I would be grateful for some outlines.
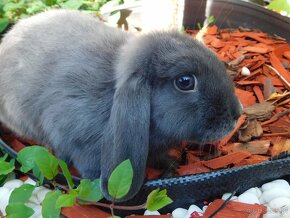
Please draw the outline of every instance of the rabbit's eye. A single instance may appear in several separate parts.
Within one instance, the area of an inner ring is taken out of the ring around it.
[[[196,78],[195,76],[190,74],[186,74],[178,77],[174,80],[174,85],[177,90],[184,92],[195,91],[196,85]]]

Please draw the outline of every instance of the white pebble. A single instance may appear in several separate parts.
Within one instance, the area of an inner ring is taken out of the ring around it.
[[[42,186],[38,186],[34,188],[36,189],[33,190],[33,194],[35,194],[42,190],[46,189],[46,187]]]
[[[38,205],[40,204],[36,204],[29,202],[25,204],[27,206],[34,210],[34,214],[29,218],[42,218],[42,206]]]
[[[224,193],[222,196],[222,200],[224,200],[228,199],[231,195],[233,193]]]
[[[34,212],[34,214],[29,218],[42,218],[42,206],[38,205],[37,205],[33,208]]]
[[[40,204],[41,203],[38,199],[36,195],[32,193],[31,197],[29,198],[29,202],[36,204]]]
[[[260,204],[260,202],[257,196],[255,196],[257,195],[250,192],[246,192],[244,193],[240,195],[239,194],[238,201],[238,202],[250,204]]]
[[[267,210],[267,214],[272,215],[268,217],[273,218],[271,217],[276,218],[276,217],[283,218],[290,218],[290,213],[289,208],[285,207],[287,208],[280,208],[282,209],[275,211],[277,210],[273,210],[269,209]]]
[[[277,183],[287,185],[289,186],[289,184],[286,180],[282,179],[279,179],[271,181],[274,183]]]
[[[29,200],[31,202],[35,204],[41,204],[43,200],[42,197],[42,196],[40,196],[41,199],[38,198],[37,194],[42,190],[46,189],[45,187],[41,186],[39,187],[35,187],[35,188],[32,193],[32,195]],[[40,193],[40,195],[43,195],[41,193]],[[44,192],[43,194],[45,194]]]
[[[35,193],[37,198],[39,202],[42,202],[44,199],[46,194],[52,190],[50,190],[44,187],[43,187],[41,188],[40,189],[35,192],[37,193]]]
[[[262,218],[281,218],[279,213],[276,213],[272,211],[268,212],[262,216],[264,217]]]
[[[11,180],[7,182],[2,186],[5,187],[11,190],[15,188],[21,187],[20,186],[24,183],[20,180],[18,179],[15,179]]]
[[[179,208],[175,209],[172,213],[172,218],[184,218],[186,215],[187,214],[187,210],[183,208]]]
[[[196,212],[201,213],[202,211],[199,207],[195,205],[191,205],[188,210],[188,212]]]
[[[222,198],[223,200],[227,200],[231,195],[231,193],[226,193],[224,194],[223,194]],[[235,201],[239,198],[236,196],[232,196],[230,200]]]
[[[41,206],[40,205],[32,203],[33,202],[29,202],[25,203],[25,205],[33,209],[37,207],[37,206]]]
[[[271,182],[267,183],[265,183],[261,188],[263,192],[264,190],[264,192],[274,188],[288,189],[290,188],[289,184],[286,180],[278,179],[280,180],[275,180]]]
[[[6,208],[6,207],[8,204],[11,192],[9,188],[5,187],[0,187],[0,210],[5,217],[6,213],[5,210]]]
[[[276,188],[274,188],[263,192],[261,196],[260,201],[263,205],[263,203],[268,203],[274,199],[279,197],[283,197],[290,198],[290,190],[288,189]]]
[[[256,196],[258,197],[256,198],[260,198],[262,194],[261,190],[257,187],[252,187],[254,188],[251,188],[245,191],[244,193],[251,193],[255,195]]]
[[[200,213],[198,214],[203,214],[203,212],[199,207],[195,205],[191,205],[188,210],[185,216],[185,218],[190,218],[192,213],[195,212]]]
[[[29,184],[35,186],[36,184],[36,182],[30,178],[29,178],[25,181],[24,182],[25,184]]]
[[[276,198],[269,202],[269,206],[272,210],[277,211],[281,211],[281,209],[285,210],[289,210],[290,208],[290,199],[288,198],[282,197],[278,197],[280,198]]]
[[[241,75],[245,76],[249,76],[251,74],[250,71],[247,67],[242,67],[241,74]]]
[[[283,211],[280,215],[280,217],[289,218],[290,216],[290,211],[288,207],[288,210]]]
[[[159,215],[161,214],[157,211],[152,211],[146,210],[144,213],[144,215]]]
[[[229,200],[234,201],[238,201],[238,196],[234,196]]]

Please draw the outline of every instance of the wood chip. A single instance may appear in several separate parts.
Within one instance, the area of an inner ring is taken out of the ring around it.
[[[252,156],[246,159],[245,159],[238,163],[233,166],[235,167],[239,167],[249,165],[258,164],[265,161],[269,160],[269,156],[257,155],[252,155]]]
[[[229,201],[215,216],[214,214],[214,218],[261,218],[267,211],[267,207],[263,205],[257,204],[249,204],[233,201]],[[213,213],[224,203],[224,200],[220,199],[216,199],[210,204],[203,215],[203,218],[207,218],[212,217]]]
[[[217,33],[218,29],[219,28],[215,25],[207,27],[206,31],[207,33],[208,34],[213,35]]]
[[[172,218],[172,215],[170,214],[166,215],[133,215],[127,216],[124,218]],[[111,217],[113,216],[109,216],[109,218]],[[88,217],[83,217],[86,218]]]
[[[256,119],[262,121],[263,121],[272,117],[272,113],[275,109],[275,105],[274,107],[270,102],[265,102],[261,103],[257,103],[251,106],[244,109],[244,113],[248,116],[249,119]]]
[[[228,66],[232,67],[236,67],[237,66],[244,60],[246,56],[242,55],[237,58],[227,63],[228,65]]]
[[[285,68],[278,58],[274,53],[271,53],[270,56],[270,61],[274,69],[276,69],[279,74],[278,75],[283,78],[283,82],[284,82],[286,86],[287,84],[288,89],[290,89],[290,74]]]
[[[242,150],[235,152],[222,156],[211,160],[205,161],[204,160],[203,165],[212,169],[219,169],[227,167],[228,165],[238,163],[247,158],[251,156],[251,153],[244,151],[240,151]]]
[[[275,122],[268,125],[268,126],[272,133],[277,133],[290,132],[290,121],[289,117],[281,117],[280,119]]]
[[[268,120],[260,124],[263,126],[264,125],[270,124],[277,121],[278,119],[284,116],[289,114],[290,113],[290,109],[286,109],[288,110],[284,110],[275,114],[275,115]]]
[[[235,88],[235,93],[237,97],[238,97],[244,108],[246,108],[254,104],[255,104],[256,100],[256,99],[253,93],[248,91],[243,90],[238,88]]]
[[[269,151],[270,144],[270,140],[258,140],[256,141],[252,141],[245,143],[234,143],[225,147],[226,151],[230,153],[236,152],[240,150],[246,151],[252,154],[267,154]]]
[[[263,53],[268,53],[270,50],[268,48],[264,48],[255,46],[248,46],[244,47],[240,50],[250,52],[260,53],[265,54]]]
[[[259,81],[240,81],[236,82],[238,85],[261,85],[263,84]]]
[[[272,94],[276,93],[276,90],[274,86],[273,85],[272,80],[271,78],[267,78],[264,83],[264,88],[263,93],[264,99],[268,99]]]
[[[63,215],[68,218],[89,218],[87,217],[94,218],[106,218],[110,217],[110,214],[105,212],[97,207],[84,205],[83,205],[76,204],[71,207],[68,207],[62,208],[61,212],[62,214]]]
[[[151,180],[159,178],[159,177],[162,173],[162,171],[158,169],[150,168],[149,167],[147,168],[146,169],[145,175],[146,179]]]
[[[223,146],[229,142],[229,141],[232,137],[239,129],[242,126],[246,119],[246,117],[243,113],[243,115],[241,115],[237,122],[236,126],[229,135],[228,135],[218,142],[218,146]]]
[[[182,166],[181,166],[176,170],[179,174],[180,176],[187,175],[195,174],[200,173],[210,172],[210,169],[202,164],[204,163],[200,161],[201,162],[192,163],[194,164],[189,164]]]
[[[239,133],[238,135],[239,141],[244,142],[248,142],[252,140],[253,139],[261,137],[263,134],[263,130],[261,124],[255,119],[249,119],[245,128],[241,128],[238,132]]]
[[[264,96],[260,87],[258,86],[254,86],[253,89],[254,92],[259,102],[259,103],[263,103],[264,101]]]
[[[276,156],[283,152],[287,151],[290,152],[290,139],[279,137],[277,137],[276,140],[273,141],[272,155],[272,157]]]
[[[283,56],[289,60],[290,60],[290,49],[289,51],[285,51],[283,54]]]

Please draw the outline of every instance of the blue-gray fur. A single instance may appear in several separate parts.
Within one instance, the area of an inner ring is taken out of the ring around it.
[[[52,10],[21,21],[6,34],[0,46],[0,120],[19,135],[34,139],[41,143],[51,146],[58,156],[74,164],[84,178],[92,178],[101,177],[102,190],[105,197],[110,199],[107,189],[107,180],[112,171],[119,163],[128,158],[131,160],[134,170],[134,178],[131,191],[123,200],[131,198],[140,188],[144,179],[144,172],[147,160],[157,159],[172,146],[183,140],[193,140],[202,143],[220,138],[232,130],[241,111],[238,101],[234,95],[232,83],[225,73],[225,67],[212,52],[190,37],[176,32],[159,32],[137,36],[104,25],[89,15],[74,11]],[[193,73],[197,79],[197,92],[180,93],[173,85],[174,78],[181,73]]]

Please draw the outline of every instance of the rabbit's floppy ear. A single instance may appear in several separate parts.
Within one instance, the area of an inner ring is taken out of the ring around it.
[[[101,162],[101,186],[104,196],[108,199],[112,199],[108,193],[108,179],[115,167],[128,158],[131,162],[133,167],[133,180],[131,188],[129,192],[121,201],[129,199],[135,195],[143,184],[145,170],[149,147],[150,108],[150,98],[151,88],[148,79],[142,76],[142,72],[135,72],[130,75],[126,74],[127,78],[122,80],[117,86],[115,92],[109,120],[107,128],[104,134],[104,141],[102,145]]]

